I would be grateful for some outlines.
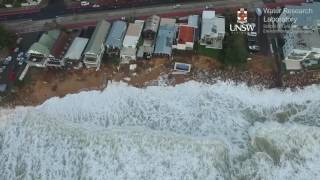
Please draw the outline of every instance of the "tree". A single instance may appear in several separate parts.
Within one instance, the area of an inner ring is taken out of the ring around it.
[[[241,34],[229,34],[231,35],[227,36],[224,44],[223,57],[223,62],[227,65],[236,66],[245,63],[248,56],[248,52],[247,47],[245,35]]]

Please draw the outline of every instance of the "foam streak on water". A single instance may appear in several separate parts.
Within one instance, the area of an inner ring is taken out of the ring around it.
[[[13,110],[0,109],[0,179],[45,179],[138,179],[197,179],[201,180],[222,179],[315,179],[320,176],[320,87],[312,86],[296,91],[260,90],[246,86],[220,82],[214,85],[210,85],[193,82],[189,82],[175,87],[149,87],[145,89],[139,89],[122,84],[111,84],[105,92],[91,91],[67,96],[63,98],[52,98],[39,107],[19,107]]]

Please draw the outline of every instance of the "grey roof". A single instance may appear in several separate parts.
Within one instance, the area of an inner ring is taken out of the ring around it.
[[[289,5],[284,8],[289,11],[294,11],[297,13],[286,13],[288,14],[282,13],[281,16],[290,16],[297,19],[297,21],[295,24],[299,26],[316,26],[318,21],[319,24],[320,22],[319,23],[320,15],[320,2],[315,2],[311,3],[305,3],[302,5],[301,6]],[[312,12],[310,13],[303,13],[303,10],[309,10],[310,8]],[[286,12],[285,10],[284,12]]]
[[[174,26],[167,25],[163,26],[160,26],[159,29],[158,36],[157,34],[156,44],[154,52],[156,54],[164,54],[171,55],[172,51],[172,47],[173,41],[176,35],[176,27]]]
[[[104,20],[101,20],[97,25],[93,34],[91,37],[89,42],[86,48],[84,53],[87,54],[99,54],[101,49],[101,45],[103,44],[104,40],[106,37],[110,28],[110,23]]]
[[[189,16],[188,17],[188,25],[193,27],[198,28],[199,24],[199,15],[191,15]]]
[[[127,23],[123,21],[115,21],[113,24],[109,34],[106,40],[105,45],[108,47],[119,48],[119,50],[122,46],[122,44],[126,31],[127,27]]]
[[[72,43],[64,57],[66,59],[76,60],[80,60],[82,53],[84,50],[89,40],[86,38],[76,37]]]

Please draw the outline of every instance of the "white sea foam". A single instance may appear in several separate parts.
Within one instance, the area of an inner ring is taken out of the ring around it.
[[[222,82],[212,85],[189,82],[175,87],[157,86],[144,89],[134,88],[122,83],[111,84],[104,92],[97,91],[83,92],[60,98],[53,98],[38,107],[20,107],[13,110],[0,110],[0,169],[0,179],[119,179],[267,179],[318,179],[320,170],[320,112],[318,108],[320,104],[320,86],[312,86],[296,91],[264,90]]]

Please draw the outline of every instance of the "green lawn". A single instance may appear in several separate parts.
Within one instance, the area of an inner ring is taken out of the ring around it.
[[[195,47],[195,51],[199,53],[201,55],[213,58],[219,60],[220,60],[221,56],[222,50],[213,49],[209,48],[207,48],[203,45],[196,44]]]

